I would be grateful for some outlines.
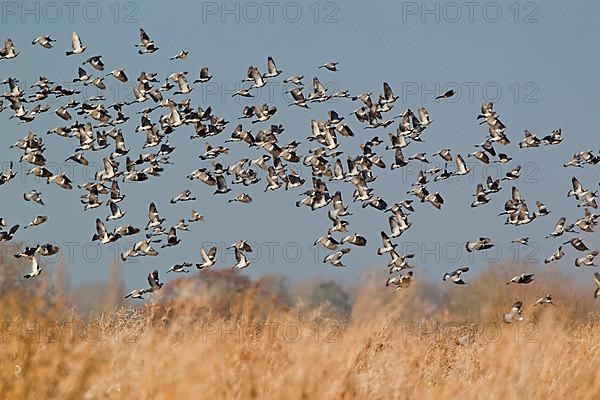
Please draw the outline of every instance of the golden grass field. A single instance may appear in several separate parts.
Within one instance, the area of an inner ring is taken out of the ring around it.
[[[284,300],[275,277],[250,280],[228,271],[185,275],[143,302],[113,304],[121,294],[113,282],[102,287],[104,310],[83,315],[73,308],[63,286],[47,274],[35,284],[2,278],[2,344],[0,348],[0,391],[3,399],[338,399],[398,399],[445,398],[478,399],[600,399],[600,319],[597,313],[600,302],[593,303],[593,285],[565,280],[558,286],[550,273],[530,287],[505,287],[503,281],[517,266],[493,266],[473,278],[468,287],[445,287],[418,280],[404,292],[386,291],[378,271],[369,270],[359,287],[349,288],[353,300],[351,314],[343,316],[328,304],[311,304],[300,289],[292,287]],[[505,325],[500,318],[516,298],[523,300],[526,320],[516,324]],[[557,305],[533,307],[533,302],[547,291],[553,292]]]

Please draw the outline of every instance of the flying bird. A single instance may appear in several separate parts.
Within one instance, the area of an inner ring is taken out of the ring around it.
[[[557,250],[549,257],[544,260],[545,265],[554,261],[560,260],[565,254],[565,253],[562,248],[562,246],[559,246]]]
[[[413,280],[413,271],[409,271],[405,274],[399,275],[389,278],[386,282],[386,286],[395,285],[396,287],[395,291],[397,291],[408,288],[412,282]]]
[[[203,262],[201,263],[196,264],[197,269],[203,269],[211,267],[216,263],[216,258],[217,248],[218,247],[214,246],[208,250],[208,252],[202,247],[201,246],[200,251],[201,257]]]
[[[503,319],[505,323],[511,323],[515,321],[521,321],[524,319],[522,313],[523,303],[520,301],[516,301],[513,305],[509,313],[505,313],[503,316]]]
[[[327,256],[323,259],[323,263],[330,263],[332,266],[337,267],[345,267],[345,266],[342,261],[342,257],[346,254],[347,254],[352,250],[349,248],[342,248]]]
[[[199,79],[193,81],[194,84],[199,83],[204,83],[210,81],[211,78],[212,80],[212,76],[209,74],[209,70],[208,67],[202,67],[200,70],[199,75]]]
[[[582,257],[579,257],[575,259],[574,263],[576,267],[585,266],[596,266],[596,264],[594,264],[594,258],[599,255],[599,251],[595,250]]]
[[[447,99],[453,97],[456,93],[456,91],[452,89],[450,89],[435,98],[436,100],[441,99]]]
[[[37,44],[47,49],[49,49],[53,47],[52,43],[57,42],[48,35],[43,35],[45,36],[39,36],[35,38],[32,42],[32,46]]]
[[[469,271],[469,267],[462,267],[450,272],[445,273],[442,279],[443,281],[447,281],[448,280],[454,283],[459,285],[463,285],[467,283],[461,277],[462,273],[467,272]]]
[[[515,276],[509,281],[505,284],[507,285],[511,283],[520,284],[528,284],[532,282],[533,282],[534,278],[533,278],[535,274],[531,273],[522,273],[522,274]]]
[[[0,49],[0,60],[5,59],[13,59],[17,57],[20,53],[16,51],[13,41],[10,37],[5,40],[4,47]]]
[[[86,50],[86,46],[83,45],[78,34],[76,32],[72,32],[71,38],[72,50],[70,51],[66,51],[66,55],[68,56],[76,54],[80,54],[84,52]]]
[[[548,304],[555,305],[553,302],[552,294],[548,293],[543,297],[538,299],[534,305],[535,306],[540,305],[544,305]]]
[[[154,41],[151,40],[149,36],[144,30],[140,27],[139,32],[140,43],[134,46],[139,48],[138,52],[140,55],[145,54],[150,54],[155,52],[159,49],[156,45]]]
[[[317,67],[320,68],[324,68],[328,70],[333,72],[337,72],[338,70],[337,66],[338,66],[339,63],[337,62],[329,62]]]
[[[188,268],[192,266],[192,264],[188,262],[184,262],[180,264],[175,264],[170,267],[166,272],[167,273],[171,272],[180,273],[189,273],[189,270],[185,268]]]

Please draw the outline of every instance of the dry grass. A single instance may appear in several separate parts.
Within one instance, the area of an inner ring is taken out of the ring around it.
[[[206,296],[196,301],[169,290],[140,308],[121,308],[99,316],[83,319],[44,295],[26,301],[15,294],[2,296],[2,344],[0,348],[0,391],[3,399],[123,399],[249,398],[272,399],[366,398],[373,399],[447,398],[543,399],[558,398],[600,399],[600,319],[591,311],[598,306],[578,298],[579,293],[591,294],[571,287],[570,304],[580,302],[579,307],[567,306],[566,298],[557,305],[534,310],[530,301],[543,286],[534,290],[503,293],[498,296],[520,295],[530,303],[526,309],[527,321],[514,325],[503,324],[499,319],[500,311],[506,311],[506,301],[498,299],[492,290],[480,295],[477,310],[455,303],[475,301],[452,289],[444,294],[424,282],[417,282],[404,293],[383,292],[379,280],[368,280],[356,294],[351,318],[340,321],[324,306],[317,309],[304,307],[301,300],[291,307],[282,304],[276,296],[268,296],[261,284],[244,281],[224,310],[211,306],[213,300]],[[485,274],[471,285],[474,292],[492,278]],[[188,291],[192,285],[188,281],[176,286]]]

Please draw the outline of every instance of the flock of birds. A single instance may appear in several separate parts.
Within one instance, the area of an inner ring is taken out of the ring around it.
[[[471,170],[462,156],[446,148],[430,155],[420,152],[408,157],[404,155],[411,144],[422,142],[422,136],[433,122],[426,108],[408,109],[395,116],[390,115],[398,98],[388,83],[383,82],[383,94],[363,93],[352,96],[347,90],[330,93],[316,76],[312,81],[312,90],[306,94],[302,75],[292,76],[282,81],[290,86],[291,107],[310,108],[310,104],[342,99],[360,104],[350,115],[366,129],[385,129],[397,123],[396,129],[383,140],[376,136],[360,144],[358,154],[344,156],[339,144],[355,135],[347,118],[332,109],[325,120],[311,119],[311,134],[306,140],[314,146],[305,154],[299,154],[299,141],[283,142],[284,125],[268,122],[278,113],[275,106],[266,104],[243,107],[239,119],[266,125],[255,133],[238,123],[222,145],[212,145],[231,123],[215,114],[212,108],[193,107],[188,95],[195,87],[212,80],[208,67],[203,67],[191,85],[185,72],[174,72],[161,81],[155,73],[142,71],[137,78],[132,101],[106,104],[102,94],[79,102],[74,99],[79,90],[54,84],[48,77],[42,77],[26,92],[15,77],[0,82],[8,86],[0,106],[0,112],[11,109],[11,117],[26,125],[50,110],[47,98],[70,98],[53,112],[62,123],[46,133],[75,141],[75,152],[66,160],[86,166],[91,155],[107,149],[94,181],[76,185],[84,191],[80,198],[85,210],[97,209],[105,202],[111,213],[103,220],[96,218],[94,240],[104,245],[145,231],[145,236],[132,247],[121,254],[121,258],[157,256],[160,249],[175,246],[181,242],[177,232],[190,230],[190,224],[202,221],[205,217],[196,211],[167,228],[154,202],[150,203],[145,228],[128,224],[109,229],[105,224],[126,217],[120,205],[125,198],[118,183],[144,182],[159,177],[168,165],[175,148],[168,141],[169,136],[183,125],[193,129],[192,139],[206,140],[201,160],[211,160],[213,168],[200,168],[190,172],[188,178],[214,188],[214,195],[229,194],[232,185],[250,186],[261,182],[257,169],[266,171],[264,192],[309,186],[295,206],[311,210],[326,209],[332,227],[313,243],[332,252],[322,261],[343,268],[343,259],[353,246],[366,246],[367,238],[358,233],[350,233],[346,216],[352,215],[349,205],[344,203],[341,190],[330,191],[329,186],[337,184],[353,187],[352,201],[388,214],[389,230],[380,231],[382,246],[377,251],[377,255],[387,257],[390,277],[385,284],[400,290],[410,287],[414,266],[409,263],[414,254],[399,254],[395,240],[412,227],[409,215],[415,212],[416,200],[440,210],[444,204],[442,193],[428,190],[427,184],[470,174]],[[491,103],[484,103],[477,118],[489,134],[468,156],[484,164],[494,163],[507,164],[513,158],[495,149],[510,143],[505,126]],[[67,190],[73,189],[73,181],[65,174],[54,174],[47,168],[44,141],[40,136],[30,132],[11,146],[22,153],[18,162],[29,165],[27,172]],[[576,199],[585,214],[572,224],[560,217],[548,237],[554,238],[567,234],[594,232],[599,215],[590,211],[597,208],[596,191],[585,188],[574,176],[568,195]],[[391,204],[376,194],[370,184],[377,179],[376,172],[406,167],[410,162],[420,166],[420,171],[407,194],[415,197]],[[121,67],[106,73],[102,55],[79,59],[74,84],[93,85],[101,92],[106,89],[106,78],[128,83],[128,73]],[[513,186],[500,216],[506,216],[505,224],[520,226],[551,214],[542,202],[536,201],[536,211],[531,213],[517,186]],[[273,58],[268,56],[266,72],[262,74],[258,67],[250,66],[242,82],[248,84],[232,95],[248,98],[281,74]],[[521,166],[515,165],[500,179],[487,178],[486,182],[477,185],[471,207],[485,206],[501,189],[504,182],[514,185],[520,178]],[[29,260],[32,269],[24,278],[34,278],[43,271],[37,258],[56,254],[60,249],[51,243],[27,248],[13,256]],[[201,262],[175,264],[165,272],[178,273],[213,267],[217,259],[217,248],[200,248]],[[559,145],[563,139],[560,128],[541,138],[526,130],[518,146],[523,149]],[[587,247],[581,237],[577,236],[565,242],[582,255],[574,259],[575,267],[592,267],[598,252]],[[217,160],[229,152],[229,143],[259,152],[258,158],[243,158],[227,165]],[[144,294],[159,291],[163,286],[157,269],[148,274],[148,287],[131,291],[126,297],[142,299]],[[238,270],[251,265],[246,254],[253,250],[246,240],[232,243]],[[600,162],[600,156],[587,149],[576,154],[564,167],[579,167]],[[126,144],[126,137],[136,133],[145,134],[144,148],[154,151],[133,156]],[[139,111],[140,123],[133,132],[123,132],[119,126],[130,120],[129,107],[143,103],[151,105]],[[140,55],[153,54],[160,49],[144,30],[140,29],[139,43],[135,45]],[[465,244],[467,252],[483,251],[496,245],[491,238],[480,237]],[[470,267],[465,266],[444,274],[442,280],[461,286]],[[88,51],[77,33],[73,32],[71,49],[65,52],[67,57],[76,57]],[[8,229],[5,219],[0,218],[0,241],[11,241],[21,226],[16,224]],[[11,60],[20,55],[12,40],[8,38],[0,52],[0,60]],[[512,278],[507,284],[525,285],[534,281],[534,274],[525,272]],[[517,301],[504,319],[508,322],[522,318],[522,301]],[[185,190],[170,199],[171,204],[196,200],[191,190]],[[56,41],[49,36],[39,36],[31,43],[52,50]],[[24,200],[44,205],[42,193],[35,189],[23,195]],[[11,162],[9,170],[0,172],[0,186],[10,183],[16,174]],[[251,203],[250,195],[240,192],[226,202]],[[544,261],[548,263],[560,260],[566,253],[559,245],[557,250]],[[48,216],[38,215],[25,228],[34,227],[47,222]],[[338,62],[329,62],[318,67],[329,72],[338,72]],[[600,297],[600,273],[594,272],[595,297]],[[455,95],[453,89],[437,96],[436,101],[443,101]],[[552,304],[552,295],[548,294],[537,301],[535,305]],[[307,182],[298,171],[303,167],[311,172],[312,181]],[[181,51],[169,60],[185,60],[189,52]],[[444,167],[433,166],[429,158],[438,156]],[[390,154],[391,164],[376,149],[382,147]],[[513,242],[527,247],[529,238],[522,237]],[[72,123],[72,112],[83,120]]]

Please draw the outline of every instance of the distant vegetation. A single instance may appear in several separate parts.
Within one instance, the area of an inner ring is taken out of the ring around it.
[[[3,399],[190,398],[198,399],[241,398],[279,399],[386,398],[559,398],[598,399],[600,394],[600,317],[593,299],[594,282],[578,284],[565,278],[558,268],[553,268],[533,285],[506,288],[502,283],[522,266],[496,264],[470,280],[468,292],[453,285],[442,286],[417,279],[406,291],[387,290],[381,283],[387,270],[368,270],[359,286],[347,287],[334,282],[299,282],[292,285],[279,275],[266,275],[253,280],[233,270],[208,270],[183,275],[141,302],[124,301],[120,264],[111,265],[109,282],[70,288],[66,267],[62,263],[26,284],[20,277],[27,263],[6,258],[0,267],[0,310],[2,325],[0,353],[0,390]],[[525,321],[508,325],[501,320],[516,299],[523,300]],[[535,300],[550,291],[557,305],[533,306]]]

